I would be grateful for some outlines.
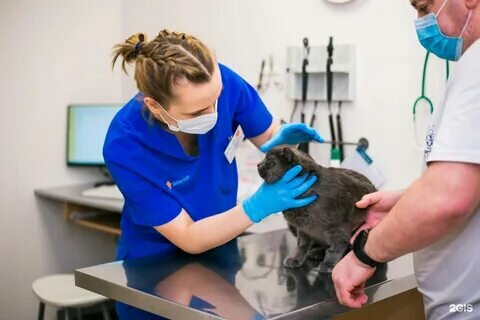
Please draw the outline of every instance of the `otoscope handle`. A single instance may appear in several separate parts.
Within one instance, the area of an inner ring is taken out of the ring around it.
[[[334,127],[333,115],[331,114],[329,114],[329,122],[331,137],[332,144],[332,148],[335,148],[336,146],[336,139]]]
[[[340,114],[338,114],[336,115],[337,127],[338,140],[339,146],[340,160],[343,161],[344,159],[344,147],[342,143],[343,141],[343,135],[341,122],[341,118]]]
[[[333,45],[333,37],[329,37],[329,43],[327,49],[329,58],[331,58],[333,55],[334,48]]]
[[[307,101],[308,83],[308,78],[309,76],[307,71],[306,68],[309,63],[308,57],[309,55],[309,51],[310,49],[308,43],[309,43],[308,38],[304,38],[303,41],[304,49],[305,49],[303,62],[302,63],[302,101],[305,105],[306,99]]]
[[[303,44],[305,48],[308,48],[309,44],[309,42],[308,38],[304,37],[306,38],[303,38]]]
[[[333,60],[332,58],[334,49],[333,44],[333,37],[329,37],[329,43],[327,47],[328,54],[327,65],[326,67],[327,71],[326,75],[327,81],[327,102],[330,104],[332,102],[333,90],[333,74],[331,70],[331,65],[333,64]]]

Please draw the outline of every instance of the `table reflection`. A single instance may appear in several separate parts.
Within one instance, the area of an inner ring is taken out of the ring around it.
[[[252,236],[235,240],[201,255],[189,255],[178,250],[173,251],[167,254],[123,261],[123,266],[129,287],[202,312],[211,318],[240,319],[266,319],[310,306],[323,301],[335,300],[335,292],[330,274],[323,274],[318,272],[316,261],[308,261],[303,268],[293,269],[283,267],[283,260],[295,249],[296,239],[287,231],[267,233],[260,237]],[[120,319],[165,319],[120,303],[117,309]],[[369,280],[367,286],[386,280],[386,265],[379,268],[374,277]]]

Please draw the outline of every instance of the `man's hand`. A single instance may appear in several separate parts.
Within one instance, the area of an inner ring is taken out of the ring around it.
[[[388,213],[398,201],[403,193],[403,191],[380,191],[368,194],[362,197],[362,199],[356,203],[356,206],[361,209],[367,208],[367,215],[366,220],[362,226],[358,229],[352,237],[350,242],[353,244],[353,241],[360,231],[367,229],[371,229],[384,219]]]
[[[360,262],[355,256],[353,252],[349,252],[334,268],[332,272],[332,277],[334,284],[338,301],[343,305],[353,308],[359,308],[367,302],[368,298],[364,291],[365,283],[374,273],[375,269]]]

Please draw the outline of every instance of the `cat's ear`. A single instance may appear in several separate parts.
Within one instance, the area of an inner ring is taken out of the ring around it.
[[[288,163],[292,163],[294,160],[295,156],[293,150],[287,147],[284,147],[281,153],[282,158]]]

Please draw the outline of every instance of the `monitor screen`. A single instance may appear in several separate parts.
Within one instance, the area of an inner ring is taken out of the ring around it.
[[[67,134],[67,164],[73,166],[104,166],[104,161],[102,151],[104,142],[108,128],[114,116],[122,106],[121,104],[100,105],[70,105],[68,109]]]

